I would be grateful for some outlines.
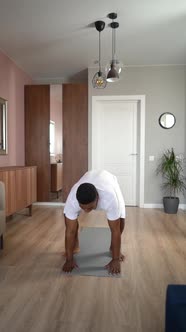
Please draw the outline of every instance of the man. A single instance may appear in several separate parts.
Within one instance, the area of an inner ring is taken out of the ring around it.
[[[87,172],[72,188],[68,196],[65,206],[64,211],[66,230],[65,239],[66,261],[63,267],[63,272],[71,272],[77,265],[72,254],[77,251],[79,246],[78,237],[78,216],[82,209],[87,213],[93,210],[105,210],[111,232],[111,243],[110,248],[112,255],[112,259],[106,267],[109,273],[114,274],[120,273],[120,261],[124,260],[124,256],[120,253],[121,243],[121,235],[124,229],[125,223],[125,203],[116,177],[105,170],[99,171],[92,170]]]

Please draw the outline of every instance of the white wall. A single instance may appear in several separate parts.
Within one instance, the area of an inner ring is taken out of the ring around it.
[[[186,115],[186,101],[186,66],[154,66],[152,67],[130,67],[123,70],[121,80],[116,83],[109,83],[105,89],[98,90],[92,87],[92,78],[96,71],[96,68],[89,68],[88,78],[89,80],[89,115],[91,112],[92,96],[99,95],[146,95],[146,103],[145,148],[145,193],[144,200],[146,204],[162,204],[162,192],[160,186],[161,182],[161,178],[156,176],[155,171],[158,158],[164,149],[173,147],[177,154],[186,153],[186,144],[185,140],[186,136]],[[160,127],[158,121],[160,115],[165,112],[170,112],[174,114],[176,118],[176,125],[171,129],[167,130]],[[153,154],[155,158],[154,162],[149,162],[148,157]],[[181,203],[185,203],[183,197],[181,197]]]

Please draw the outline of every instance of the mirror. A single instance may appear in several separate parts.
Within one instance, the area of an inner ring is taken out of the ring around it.
[[[50,169],[50,195],[49,200],[52,202],[63,202],[62,192],[63,188],[63,160],[62,156],[63,150],[63,118],[62,120],[63,113],[62,84],[51,84],[50,87],[50,164],[51,162]]]
[[[50,121],[50,127],[49,131],[50,143],[49,142],[50,150],[50,156],[55,156],[55,122],[51,120]]]
[[[161,115],[159,118],[159,123],[161,127],[165,129],[169,129],[173,127],[174,126],[176,122],[176,118],[175,117],[172,113],[167,112],[162,114]]]
[[[7,100],[0,98],[0,155],[4,155],[7,154],[8,150],[7,152]]]

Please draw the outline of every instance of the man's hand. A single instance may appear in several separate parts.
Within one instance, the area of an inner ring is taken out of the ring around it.
[[[73,272],[71,271],[75,268],[78,268],[78,266],[75,261],[76,260],[72,259],[70,260],[66,260],[65,264],[63,266],[62,270],[65,272]]]
[[[120,260],[118,259],[112,259],[105,267],[108,271],[108,273],[113,274],[119,274],[121,270],[120,265]]]

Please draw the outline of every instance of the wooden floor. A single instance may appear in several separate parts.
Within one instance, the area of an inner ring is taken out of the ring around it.
[[[123,278],[71,277],[61,275],[61,269],[64,259],[61,254],[64,248],[64,225],[62,208],[56,207],[42,207],[34,206],[33,211],[33,217],[27,217],[18,215],[8,222],[4,250],[0,252],[0,332],[114,332],[164,332],[166,286],[171,283],[186,284],[186,215],[183,211],[176,215],[168,215],[157,209],[150,209],[128,208],[127,213],[126,229],[122,238],[122,247],[127,259],[122,265]],[[105,219],[101,213],[99,219],[94,212],[87,223],[83,215],[81,219],[81,225],[88,227],[108,227]]]

